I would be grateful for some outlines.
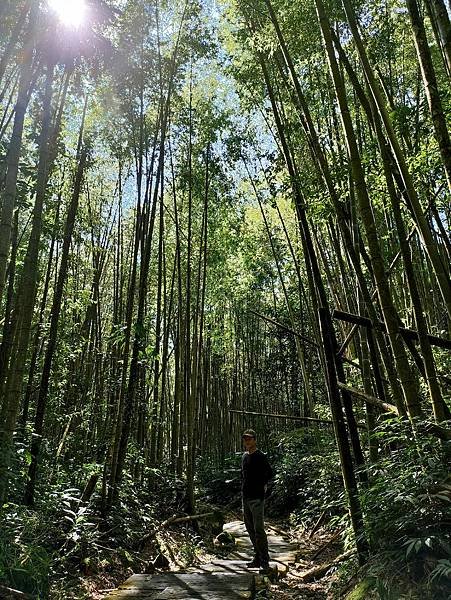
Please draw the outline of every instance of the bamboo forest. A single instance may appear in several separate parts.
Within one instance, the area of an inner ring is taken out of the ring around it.
[[[0,0],[0,598],[32,600],[194,599],[351,600],[446,600],[451,598],[451,8],[448,0]]]

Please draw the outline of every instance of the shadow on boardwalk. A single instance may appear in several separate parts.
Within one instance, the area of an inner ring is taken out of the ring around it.
[[[225,525],[223,529],[234,536],[236,543],[235,549],[227,559],[217,559],[196,568],[190,572],[174,572],[154,575],[136,574],[132,576],[115,590],[104,597],[104,600],[120,600],[130,598],[135,598],[141,600],[235,600],[254,597],[256,589],[265,585],[265,580],[253,571],[246,568],[245,563],[252,555],[252,547],[242,522],[236,521]],[[290,543],[269,526],[268,531],[268,540],[270,548],[271,566],[275,574],[284,575],[288,570],[289,564],[294,563],[296,556],[296,545]]]

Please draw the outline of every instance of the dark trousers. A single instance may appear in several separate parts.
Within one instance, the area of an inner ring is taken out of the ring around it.
[[[245,526],[254,548],[255,556],[260,561],[261,565],[269,562],[268,544],[266,533],[264,527],[264,499],[243,499],[243,509]]]

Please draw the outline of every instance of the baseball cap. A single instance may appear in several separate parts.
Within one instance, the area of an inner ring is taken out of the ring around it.
[[[248,429],[244,431],[242,435],[242,438],[247,437],[251,437],[255,439],[256,439],[256,432],[252,429]]]

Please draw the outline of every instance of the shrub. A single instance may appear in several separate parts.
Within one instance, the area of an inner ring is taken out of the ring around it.
[[[395,418],[384,421],[378,428],[375,434],[379,442],[380,457],[378,462],[369,466],[369,486],[361,491],[361,500],[372,550],[372,557],[367,567],[367,572],[377,584],[377,588],[380,598],[388,600],[407,597],[438,600],[448,598],[451,585],[451,484],[446,458],[450,443],[443,444],[429,436],[413,437],[410,424]]]
[[[332,513],[342,511],[342,481],[339,466],[339,461],[332,432],[315,428],[303,428],[289,432],[279,439],[275,455],[273,460],[276,473],[271,489],[268,505],[269,510],[275,514],[283,515],[293,511],[293,521],[307,523],[316,519],[325,508]]]

